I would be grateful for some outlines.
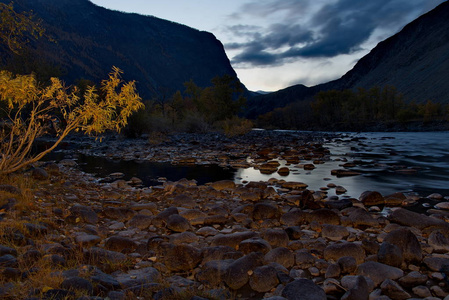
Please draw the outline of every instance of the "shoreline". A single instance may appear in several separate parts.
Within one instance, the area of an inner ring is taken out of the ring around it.
[[[80,171],[74,160],[64,159],[57,164],[43,162],[31,173],[24,174],[35,178],[31,189],[13,185],[15,181],[0,186],[1,193],[12,199],[4,205],[0,223],[3,233],[0,242],[3,257],[0,296],[17,298],[18,288],[34,274],[44,271],[44,264],[61,283],[21,290],[28,298],[66,295],[70,300],[82,296],[100,297],[94,299],[134,299],[138,297],[161,299],[223,299],[296,299],[297,295],[308,295],[304,299],[387,299],[426,298],[449,299],[449,287],[445,278],[449,264],[449,205],[438,195],[432,195],[440,209],[429,208],[430,217],[402,208],[414,200],[400,193],[385,197],[373,191],[357,199],[318,199],[300,182],[284,182],[278,190],[273,188],[274,182],[249,182],[243,185],[227,180],[198,185],[193,180],[181,180],[147,188],[132,187],[129,182],[120,179],[120,174],[112,183],[99,183],[97,179]],[[282,139],[275,141],[259,136],[264,143],[254,147],[231,148],[236,159],[250,150],[269,157],[273,146],[282,146]],[[318,144],[311,143],[304,151],[318,159],[324,157],[326,151]],[[186,147],[189,156],[195,153],[193,145],[203,140],[192,140]],[[214,152],[214,139],[200,146]],[[7,238],[8,228],[14,228],[16,239]],[[386,204],[391,207],[388,215],[383,214],[381,208]],[[297,143],[313,142],[308,136],[303,136]],[[28,277],[17,277],[5,275],[28,273]],[[168,142],[165,155],[171,147]],[[23,198],[28,200],[24,209]],[[292,137],[286,133],[289,143]],[[33,265],[28,263],[33,256]]]

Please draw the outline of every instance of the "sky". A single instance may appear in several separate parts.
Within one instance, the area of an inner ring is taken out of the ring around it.
[[[95,0],[89,0],[96,4],[110,9],[153,16],[183,24],[201,30],[211,32],[223,43],[227,55],[240,80],[251,91],[274,91],[298,84],[311,86],[339,78],[352,68],[359,59],[365,55],[381,41],[401,30],[404,26],[426,12],[432,9],[446,0],[264,0]]]

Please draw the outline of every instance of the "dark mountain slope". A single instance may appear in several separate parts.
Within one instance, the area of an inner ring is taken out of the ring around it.
[[[199,31],[186,26],[153,17],[108,10],[97,6],[86,0],[15,0],[14,5],[17,10],[33,10],[36,15],[43,20],[47,33],[58,42],[54,43],[41,39],[32,46],[37,48],[45,60],[62,67],[64,79],[71,83],[78,79],[83,78],[97,82],[105,77],[114,64],[125,72],[125,79],[135,79],[140,93],[145,97],[170,93],[176,90],[184,90],[183,83],[192,79],[200,86],[209,86],[212,78],[226,74],[237,76],[224,51],[223,45],[211,33]],[[9,4],[9,0],[0,0]]]
[[[406,100],[421,102],[430,100],[449,104],[449,2],[447,1],[405,26],[400,32],[381,42],[368,54],[359,60],[353,69],[337,80],[307,88],[301,85],[294,86],[271,94],[259,96],[251,99],[248,111],[250,116],[254,117],[259,114],[267,112],[277,107],[281,107],[295,101],[301,101],[311,99],[318,91],[335,89],[342,90],[360,87],[369,88],[376,86],[392,85],[396,87],[398,91],[404,94]]]

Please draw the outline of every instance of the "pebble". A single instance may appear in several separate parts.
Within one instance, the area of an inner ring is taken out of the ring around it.
[[[41,208],[18,213],[14,202],[4,211],[2,223],[18,217],[23,225],[5,230],[0,239],[0,297],[8,296],[10,280],[25,281],[24,274],[35,272],[30,263],[47,263],[65,274],[60,286],[42,293],[42,297],[68,296],[72,290],[95,299],[123,299],[130,294],[138,297],[143,290],[153,298],[172,297],[191,289],[199,293],[190,299],[202,299],[212,295],[219,299],[241,298],[246,299],[369,299],[445,298],[448,294],[447,280],[449,273],[448,224],[440,218],[415,213],[400,207],[405,199],[400,194],[384,197],[375,191],[364,193],[357,199],[346,197],[330,197],[308,190],[304,183],[272,179],[265,182],[248,182],[245,186],[226,180],[199,186],[192,180],[168,181],[150,189],[130,188],[127,182],[99,183],[76,169],[76,163],[68,161],[58,164],[59,172],[47,172],[52,181],[39,181]],[[291,165],[285,169],[273,162],[279,157],[287,157],[292,164],[311,169],[326,160],[326,154],[320,145],[289,146],[274,143],[264,151],[256,144],[246,149],[244,143],[220,150],[226,153],[226,163],[236,157],[245,158],[252,155],[259,165],[267,164],[281,173],[300,169]],[[185,161],[215,161],[213,146],[208,142],[202,157],[188,139],[184,139],[192,149]],[[19,196],[22,192],[17,186],[0,185],[0,190]],[[175,157],[178,150],[166,148],[159,156]],[[445,199],[433,194],[427,198],[439,199],[439,212],[444,211]],[[147,150],[136,146],[131,152],[147,158]],[[380,210],[385,203],[394,206],[387,215]],[[78,255],[79,267],[72,269],[72,254]],[[329,182],[325,188],[335,188],[340,194],[345,189]],[[337,176],[356,175],[342,170]],[[123,178],[121,174],[110,174],[111,179]],[[128,183],[139,184],[138,177]]]

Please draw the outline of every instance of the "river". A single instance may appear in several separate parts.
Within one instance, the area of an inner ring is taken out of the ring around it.
[[[422,196],[426,196],[432,193],[439,193],[445,196],[449,196],[449,132],[377,132],[375,133],[340,133],[338,138],[330,138],[324,141],[324,146],[330,150],[330,158],[323,164],[317,164],[314,170],[306,171],[299,165],[286,165],[285,161],[280,160],[281,166],[287,166],[291,169],[289,176],[281,176],[275,173],[269,175],[261,174],[259,170],[252,168],[241,169],[223,168],[216,165],[206,166],[182,166],[165,163],[122,161],[113,161],[100,157],[78,156],[78,162],[83,171],[95,174],[100,177],[104,177],[113,172],[124,172],[126,181],[134,176],[143,180],[145,185],[158,185],[158,177],[164,177],[168,180],[174,181],[184,178],[197,180],[198,184],[225,179],[232,179],[239,183],[250,181],[266,181],[271,178],[281,179],[287,181],[298,181],[306,183],[310,189],[315,190],[325,187],[330,183],[344,187],[347,191],[339,196],[349,196],[358,198],[361,193],[367,190],[374,190],[386,195],[396,192],[415,192]],[[349,169],[362,173],[361,175],[348,177],[337,177],[331,175],[331,170],[342,168],[342,164],[347,162],[355,162],[355,166]],[[329,195],[335,195],[335,189],[329,189]]]

